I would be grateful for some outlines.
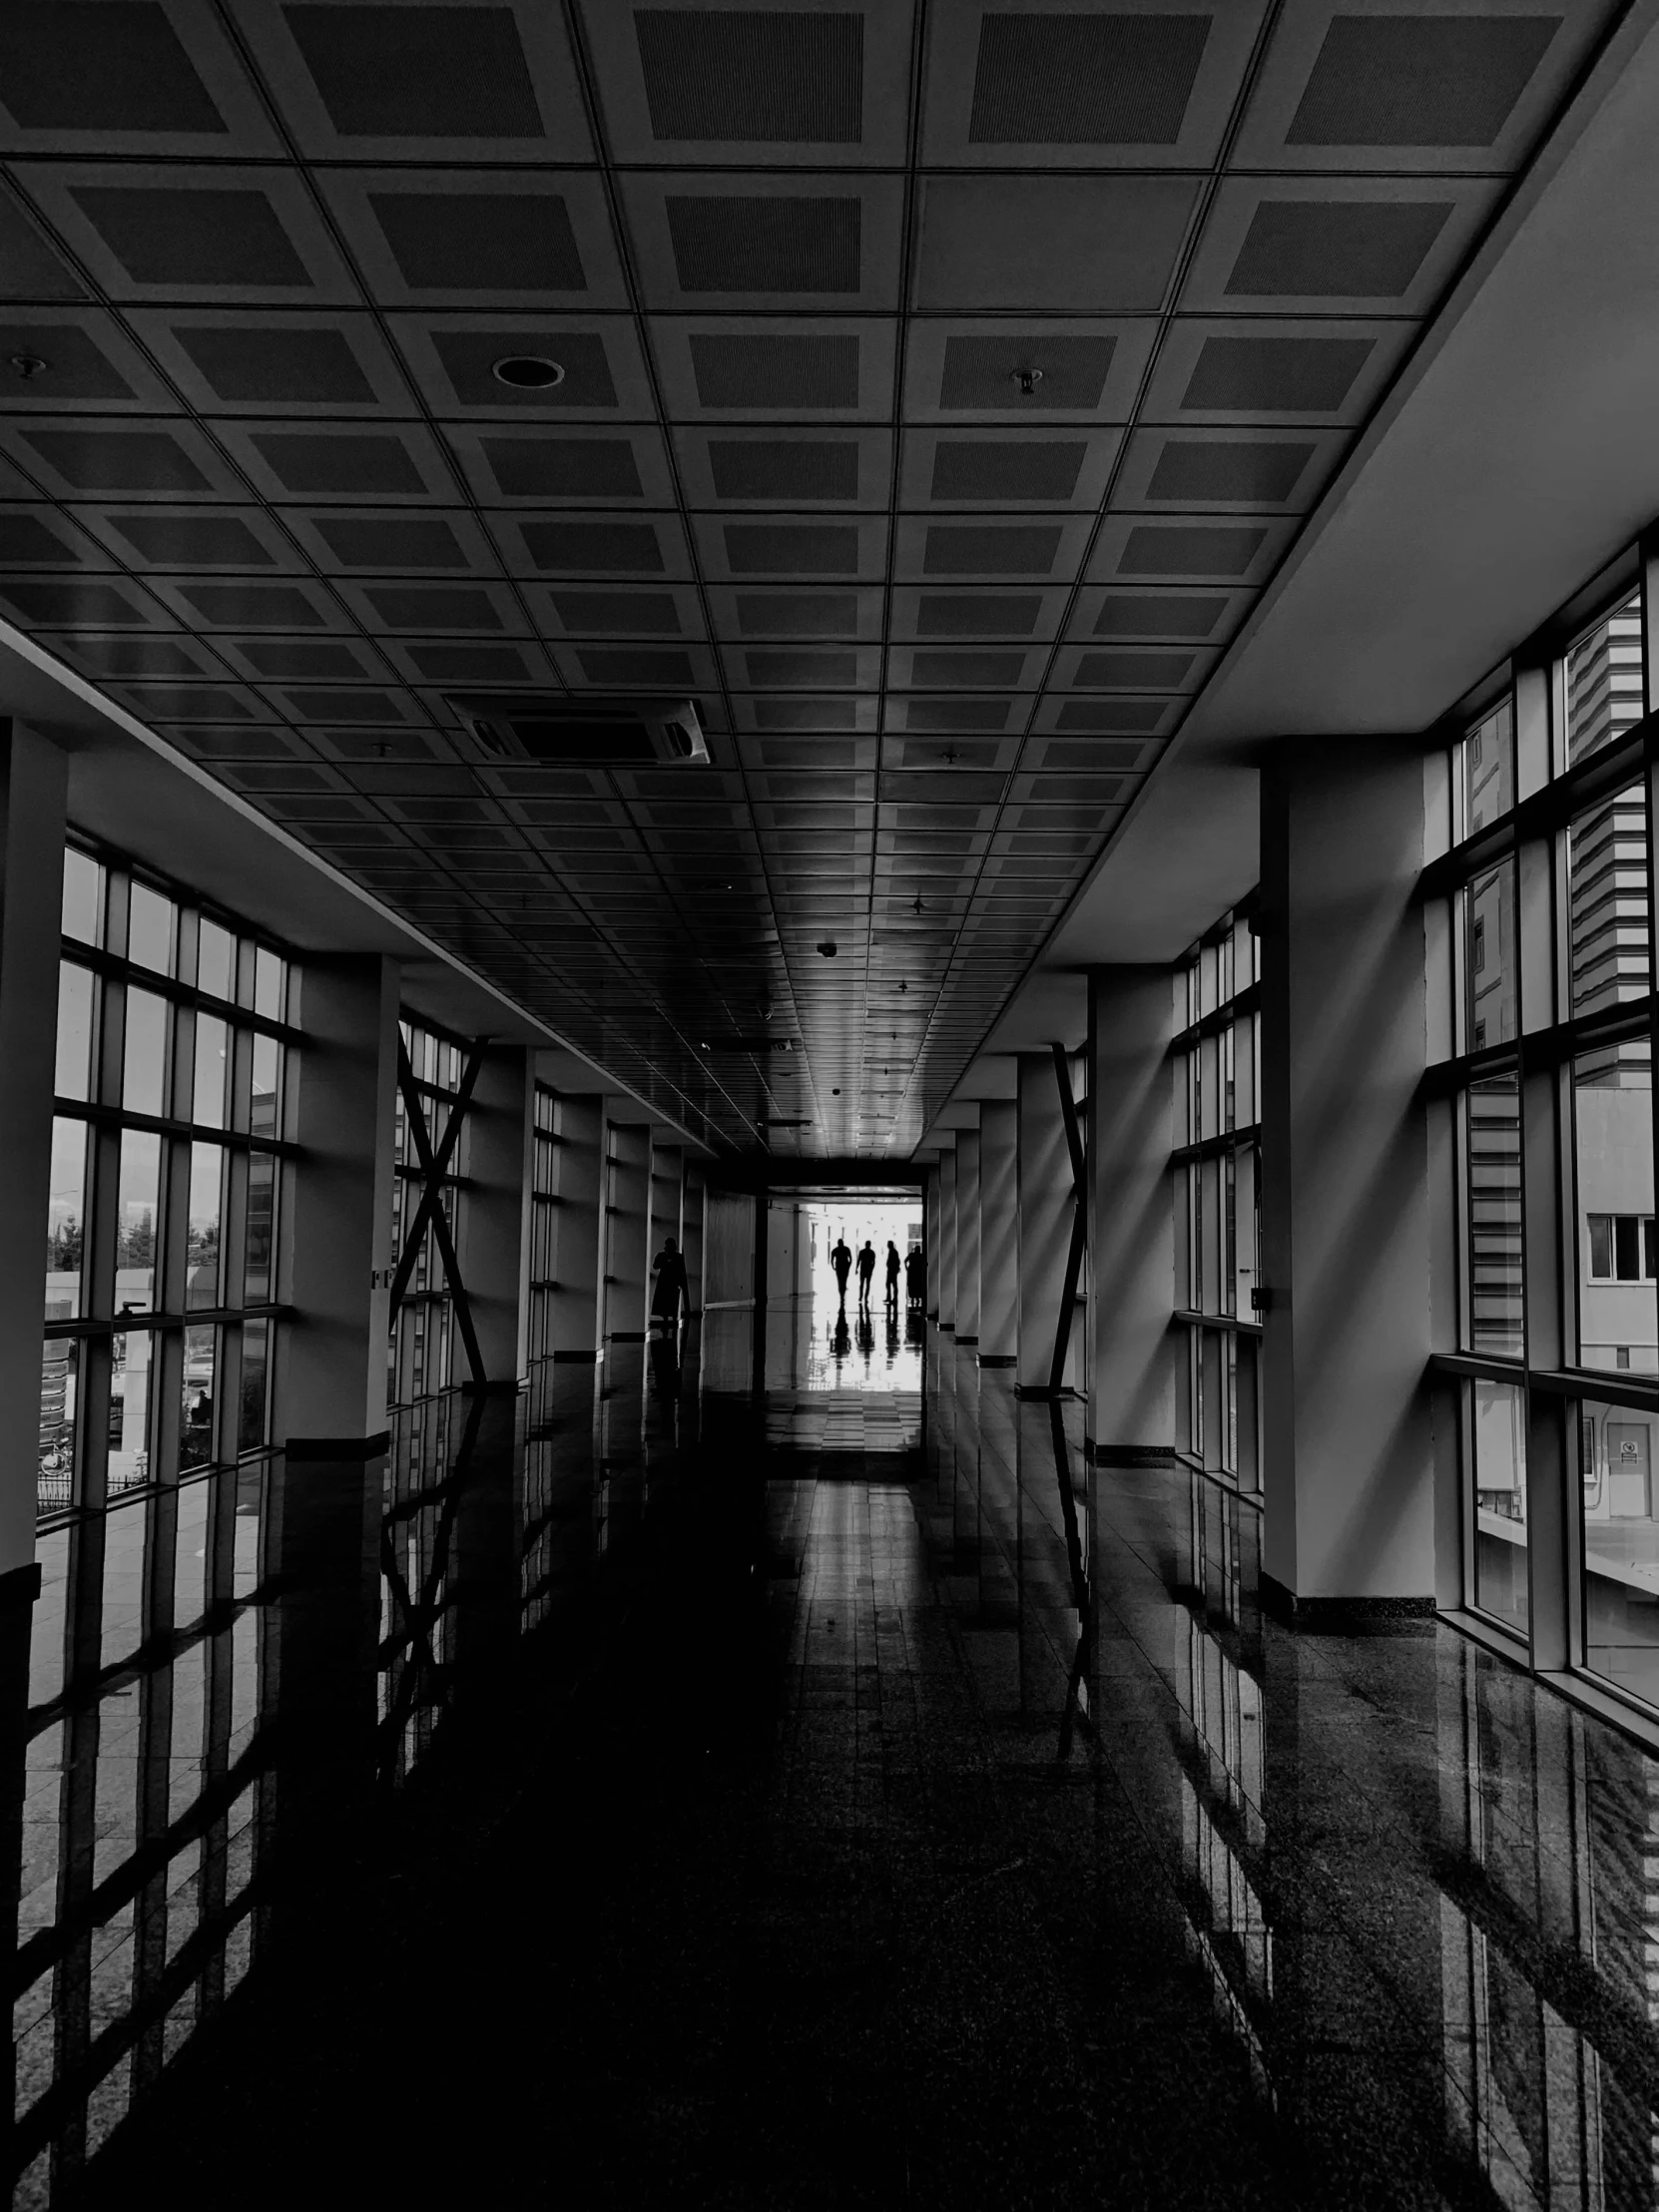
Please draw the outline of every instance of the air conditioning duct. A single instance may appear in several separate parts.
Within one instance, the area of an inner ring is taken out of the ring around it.
[[[689,700],[575,697],[563,694],[503,693],[459,693],[446,695],[476,756],[486,764],[561,767],[624,767],[646,765],[709,765],[709,753],[695,703]]]

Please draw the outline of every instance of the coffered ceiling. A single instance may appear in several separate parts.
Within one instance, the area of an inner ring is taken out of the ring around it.
[[[717,1149],[899,1160],[917,1140],[1099,854],[1618,11],[1610,4],[1197,5],[810,8],[246,0],[11,0],[0,16],[0,613]],[[712,762],[614,771],[477,766],[458,738],[454,689],[696,698]],[[557,383],[525,385],[502,362],[554,362]]]

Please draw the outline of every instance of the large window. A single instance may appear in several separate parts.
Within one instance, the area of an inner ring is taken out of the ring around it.
[[[1652,1482],[1659,1409],[1659,1244],[1655,1229],[1654,996],[1650,876],[1652,788],[1659,752],[1646,712],[1642,595],[1626,583],[1513,670],[1499,691],[1450,734],[1448,848],[1424,880],[1448,918],[1434,988],[1443,989],[1445,1056],[1436,1073],[1456,1197],[1458,1354],[1448,1361],[1460,1391],[1465,1603],[1517,1637],[1546,1636],[1579,1667],[1652,1705],[1659,1705],[1659,1520]],[[1531,1557],[1534,1499],[1568,1497],[1566,1574]]]
[[[116,861],[72,846],[66,859],[47,1254],[38,1494],[41,1513],[99,1507],[121,1495],[234,1461],[267,1445],[282,1183],[288,970],[281,956],[229,921],[138,877]]]
[[[1187,1344],[1182,1446],[1203,1468],[1231,1476],[1249,1490],[1260,1484],[1259,1430],[1260,999],[1257,943],[1246,911],[1225,915],[1177,967],[1175,1048],[1176,1151],[1175,1166],[1177,1296]]]
[[[534,1091],[534,1121],[532,1139],[528,1343],[528,1357],[532,1362],[551,1357],[556,1348],[554,1338],[554,1267],[556,1246],[557,1172],[556,1096],[550,1089],[538,1083]]]

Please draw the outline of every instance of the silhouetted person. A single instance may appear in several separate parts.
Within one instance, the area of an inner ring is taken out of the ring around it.
[[[651,1270],[654,1281],[650,1312],[652,1321],[663,1325],[664,1334],[671,1339],[677,1335],[680,1308],[683,1302],[689,1310],[689,1284],[684,1259],[673,1237],[666,1237],[662,1252],[653,1259]]]
[[[920,1248],[912,1246],[907,1252],[904,1264],[908,1307],[914,1309],[922,1306],[924,1293],[924,1259]]]
[[[856,1260],[859,1289],[858,1297],[860,1310],[868,1310],[876,1261],[872,1245],[866,1240],[865,1246],[860,1249]]]
[[[840,1304],[844,1308],[848,1276],[852,1266],[853,1255],[845,1243],[843,1234],[830,1253],[830,1261],[837,1282]]]
[[[901,1262],[895,1243],[889,1239],[886,1249],[885,1262],[885,1307],[888,1314],[895,1314],[897,1309],[897,1289],[901,1268]]]

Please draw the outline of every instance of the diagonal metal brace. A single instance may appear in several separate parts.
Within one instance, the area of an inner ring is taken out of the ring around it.
[[[398,1081],[423,1180],[422,1196],[404,1243],[391,1288],[390,1316],[394,1319],[404,1298],[428,1224],[435,1240],[474,1382],[485,1383],[484,1364],[448,1223],[441,1205],[442,1176],[458,1139],[463,1119],[487,1049],[482,1040],[474,1044],[447,1121],[439,1148],[435,1152],[426,1125],[424,1108],[400,1033],[398,1043]]]
[[[1073,1177],[1073,1219],[1048,1388],[1055,1397],[1062,1390],[1086,1242],[1087,1208],[1086,1164],[1081,1129],[1072,1091],[1069,1060],[1063,1046],[1056,1042],[1051,1047]]]

